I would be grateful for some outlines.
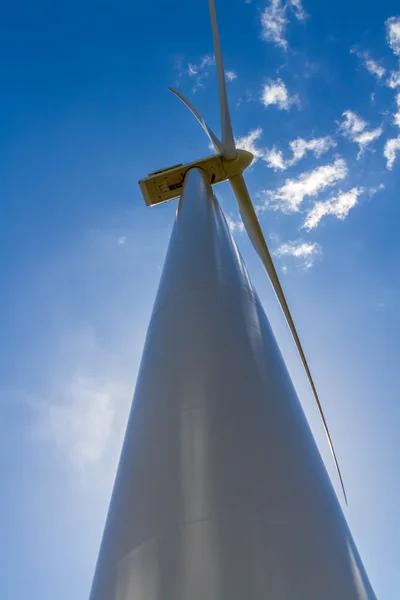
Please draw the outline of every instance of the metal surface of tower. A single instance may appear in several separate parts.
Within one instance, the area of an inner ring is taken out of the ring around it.
[[[376,600],[267,319],[204,171],[194,168],[188,171],[148,332],[133,403],[93,583],[90,600]]]

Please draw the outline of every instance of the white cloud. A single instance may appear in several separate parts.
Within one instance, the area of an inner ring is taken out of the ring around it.
[[[194,79],[194,84],[192,88],[192,92],[196,93],[199,89],[204,88],[204,79],[209,76],[208,67],[215,65],[215,59],[214,55],[208,54],[203,56],[198,64],[188,63],[186,72],[189,77]]]
[[[400,152],[400,136],[396,138],[388,139],[385,145],[384,150],[384,156],[387,160],[387,169],[391,170],[392,169],[397,156],[397,153]]]
[[[280,170],[284,170],[288,167],[284,160],[282,152],[274,147],[270,150],[266,150],[265,155],[264,153],[263,159],[266,163],[268,167],[273,168],[275,171]]]
[[[396,96],[397,111],[394,114],[394,123],[396,126],[400,127],[400,92],[398,92]]]
[[[386,72],[385,68],[381,66],[378,62],[370,57],[368,52],[359,52],[354,49],[351,49],[350,53],[355,53],[360,59],[363,63],[366,69],[373,75],[380,79],[383,77]]]
[[[369,57],[365,56],[365,65],[368,71],[379,79],[381,79],[384,75],[386,71],[384,67],[381,66],[378,62],[373,59]]]
[[[290,9],[297,20],[302,21],[308,17],[304,10],[301,0],[269,0],[269,4],[264,10],[261,16],[262,33],[261,35],[264,40],[272,43],[286,50],[288,46],[286,38],[286,31],[289,20],[287,15]]]
[[[261,159],[266,163],[268,167],[273,168],[275,171],[280,170],[284,170],[296,162],[309,150],[314,151],[314,154],[318,157],[331,146],[336,146],[335,141],[327,141],[332,138],[319,138],[308,142],[299,138],[290,144],[294,144],[296,155],[295,159],[285,162],[282,151],[274,147],[270,149],[261,148],[256,142],[262,137],[263,130],[260,127],[253,130],[250,130],[248,134],[244,136],[235,138],[235,142],[237,147],[251,152],[254,156],[254,162]],[[307,148],[303,151],[302,141]]]
[[[355,113],[349,110],[345,110],[342,115],[343,117],[343,121],[340,125],[340,130],[347,136],[352,137],[363,131],[367,125],[367,122],[365,121]]]
[[[274,255],[279,256],[277,257],[290,256],[302,260],[302,261],[306,269],[310,268],[313,264],[317,255],[321,254],[321,248],[317,243],[303,242],[302,240],[298,240],[282,244],[274,251]],[[287,272],[287,267],[285,267],[284,272]]]
[[[286,15],[286,7],[281,0],[271,0],[269,6],[267,6],[261,16],[262,34],[262,38],[266,41],[271,42],[280,47],[287,49],[288,44],[285,38],[286,29],[288,22]]]
[[[230,70],[226,71],[225,70],[225,75],[226,81],[230,82],[236,79],[237,79],[237,74],[233,71],[228,71]]]
[[[244,225],[241,219],[235,220],[234,219],[232,215],[233,214],[230,214],[226,215],[226,220],[230,230],[233,235],[235,232],[242,233],[245,231]]]
[[[340,124],[339,128],[343,135],[347,137],[359,145],[359,152],[357,158],[359,159],[367,146],[372,142],[380,137],[383,131],[381,127],[376,128],[365,132],[368,123],[355,113],[349,110],[343,111],[343,120]]]
[[[357,156],[357,160],[361,157],[367,145],[368,145],[372,142],[377,139],[382,135],[383,131],[381,127],[379,127],[373,130],[366,131],[353,138],[353,141],[359,144],[359,152]]]
[[[336,184],[337,181],[344,179],[347,175],[348,171],[346,163],[343,159],[339,158],[329,165],[321,166],[310,172],[303,173],[296,179],[287,179],[282,187],[278,188],[277,190],[264,192],[265,198],[265,203],[264,207],[270,207],[274,209],[280,209],[285,212],[297,212],[305,198],[317,196],[323,190]]]
[[[188,72],[189,76],[195,76],[198,72],[198,68],[197,66],[190,63],[188,65]]]
[[[385,189],[385,185],[382,183],[378,185],[379,186],[369,188],[368,193],[370,197],[371,197],[380,191],[384,190]]]
[[[301,0],[288,0],[287,4],[288,8],[292,9],[297,19],[301,21],[301,20],[305,20],[308,16],[303,7],[302,4]]]
[[[189,63],[188,66],[188,72],[189,76],[194,76],[205,69],[206,67],[210,66],[215,65],[215,57],[209,54],[202,57],[199,64],[195,64]]]
[[[245,136],[235,138],[235,142],[236,146],[240,149],[246,150],[250,152],[254,155],[254,161],[258,160],[259,158],[263,158],[264,154],[263,150],[258,147],[255,142],[260,138],[263,132],[262,128],[257,128],[252,130]]]
[[[263,131],[260,127],[250,131],[247,135],[240,137],[234,139],[237,147],[251,152],[254,156],[255,160],[262,159],[268,167],[278,171],[282,171],[298,163],[308,152],[312,152],[318,159],[331,148],[336,147],[336,143],[332,137],[328,136],[317,138],[312,138],[308,140],[298,138],[289,143],[293,156],[291,160],[285,160],[282,151],[274,146],[270,149],[261,148],[256,143],[262,135]]]
[[[336,143],[331,136],[324,136],[326,137],[314,138],[307,140],[302,138],[298,138],[289,143],[293,155],[291,159],[285,160],[282,151],[274,147],[270,150],[266,150],[263,158],[267,165],[267,166],[275,170],[284,170],[298,163],[308,152],[312,152],[318,159],[331,148],[336,147]]]
[[[391,17],[385,22],[386,28],[386,35],[387,41],[390,47],[395,55],[400,56],[400,17]]]
[[[209,72],[208,68],[215,65],[215,56],[211,54],[208,54],[203,56],[198,64],[188,63],[186,73],[189,77],[194,79],[195,82],[192,91],[195,93],[199,89],[204,87],[204,79],[209,76]],[[225,70],[225,76],[227,83],[237,79],[237,75],[235,71],[231,70]]]
[[[215,65],[215,57],[216,56],[208,54],[210,55],[206,55],[201,59],[200,66],[200,70],[208,66],[212,66]]]
[[[388,80],[386,81],[386,85],[391,88],[394,89],[398,87],[400,87],[400,71],[392,71]]]
[[[292,166],[301,160],[305,156],[307,152],[312,152],[318,159],[330,149],[336,147],[336,143],[331,136],[324,136],[326,137],[312,138],[309,140],[299,138],[289,143],[291,149],[293,153],[293,157],[290,162]]]
[[[328,215],[332,215],[341,220],[344,220],[347,216],[350,210],[357,204],[358,198],[364,191],[364,188],[355,187],[347,192],[341,193],[325,202],[316,202],[312,208],[307,214],[303,227],[309,231],[318,226],[323,217]]]
[[[119,236],[117,239],[117,243],[118,245],[122,245],[126,244],[127,238],[126,236]]]
[[[265,107],[272,105],[276,105],[279,110],[289,110],[293,104],[298,104],[299,100],[298,95],[290,96],[285,84],[280,78],[276,80],[269,80],[269,83],[264,85],[263,88],[261,100]]]

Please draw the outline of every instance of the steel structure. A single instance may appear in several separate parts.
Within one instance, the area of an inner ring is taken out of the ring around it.
[[[207,178],[199,169],[191,169],[187,175],[146,340],[136,390],[96,570],[90,600],[376,600],[267,319]]]

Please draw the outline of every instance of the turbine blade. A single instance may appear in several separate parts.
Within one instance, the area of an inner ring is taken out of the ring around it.
[[[221,129],[222,145],[222,156],[227,159],[234,159],[237,155],[231,122],[226,89],[226,85],[221,48],[215,5],[214,0],[209,0],[209,5],[212,29],[217,74],[220,106]]]
[[[169,90],[179,98],[186,106],[194,116],[197,120],[208,136],[213,145],[215,149],[217,154],[222,154],[222,148],[221,143],[214,133],[209,127],[205,121],[202,116],[192,104],[179,92],[175,89],[169,86]]]
[[[322,407],[319,398],[304,352],[282,288],[262,231],[250,197],[246,184],[242,175],[235,175],[229,179],[239,206],[240,212],[246,231],[268,274],[273,288],[277,297],[287,322],[300,356],[316,401],[330,448],[339,477],[345,500],[347,505],[347,498],[341,473],[331,437]]]

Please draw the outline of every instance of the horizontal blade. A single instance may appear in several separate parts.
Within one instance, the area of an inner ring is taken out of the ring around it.
[[[232,128],[228,103],[226,88],[225,74],[223,64],[221,47],[217,21],[215,5],[214,0],[209,0],[209,5],[212,29],[215,56],[219,95],[220,105],[221,130],[222,144],[222,156],[227,159],[234,159],[237,155]]]
[[[202,116],[192,104],[179,92],[175,88],[169,87],[170,91],[178,97],[186,106],[198,121],[208,136],[213,145],[215,149],[217,154],[222,154],[222,148],[221,143],[214,133],[209,127],[205,121]]]
[[[293,320],[284,294],[275,268],[250,197],[246,184],[242,175],[235,175],[229,179],[239,206],[241,216],[246,230],[252,243],[260,258],[268,274],[277,297],[291,332],[302,361],[316,401],[330,448],[339,477],[345,500],[347,505],[347,498],[341,473],[331,437],[323,411],[305,355]]]

